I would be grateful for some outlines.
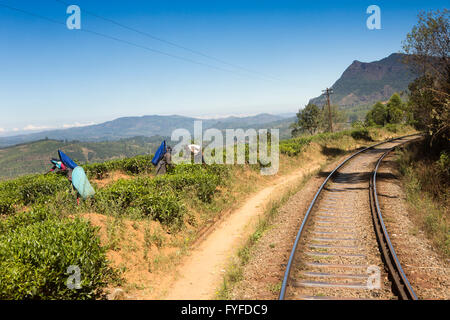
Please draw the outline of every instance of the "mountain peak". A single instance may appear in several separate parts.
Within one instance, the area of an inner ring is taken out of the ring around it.
[[[392,53],[389,56],[377,61],[369,62],[362,62],[355,59],[348,68],[344,71],[342,75],[332,86],[334,93],[332,97],[332,103],[345,108],[361,105],[369,105],[379,101],[383,101],[388,100],[393,93],[403,91],[407,89],[409,84],[417,77],[417,74],[403,62],[404,54],[398,53]],[[324,96],[320,96],[310,100],[310,102],[318,105],[322,105],[326,102]]]

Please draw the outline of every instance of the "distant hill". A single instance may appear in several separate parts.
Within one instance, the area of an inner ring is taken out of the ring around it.
[[[406,55],[395,53],[379,61],[367,63],[355,61],[347,68],[339,79],[331,87],[335,92],[331,96],[332,104],[338,105],[343,109],[353,109],[358,106],[368,106],[373,104],[378,101],[385,101],[389,99],[393,93],[407,90],[409,83],[416,79],[418,75],[405,64],[402,61]],[[309,101],[319,106],[325,105],[326,101],[324,96],[319,96]]]
[[[297,120],[297,118],[294,113],[294,116],[288,117],[283,119],[270,122],[262,124],[244,125],[241,128],[245,130],[252,128],[256,130],[263,129],[277,129],[279,130],[279,134],[280,140],[292,138],[291,133],[292,129],[289,126]]]
[[[69,141],[50,139],[46,139],[0,148],[0,180],[13,178],[21,175],[35,173],[43,173],[50,168],[49,160],[53,157],[57,157],[57,150],[61,149],[69,155],[79,164],[90,162],[103,162],[108,160],[135,156],[142,154],[153,154],[163,139],[167,140],[169,145],[173,145],[170,140],[171,131],[166,128],[162,129],[163,124],[171,122],[174,127],[177,120],[188,129],[192,130],[194,118],[189,118],[174,116],[169,116],[169,121],[162,120],[158,126],[164,134],[168,132],[168,136],[157,136],[147,137],[141,136],[110,141],[94,142]],[[225,120],[203,121],[204,129],[213,126],[220,130],[241,128],[245,130],[252,128],[256,129],[271,128],[280,129],[280,139],[290,138],[290,131],[289,126],[296,118],[285,118],[268,115],[260,115],[246,119],[230,117]],[[125,128],[139,122],[143,119],[121,118],[113,125],[108,123],[108,127],[118,127]],[[128,132],[133,132],[131,127]],[[158,116],[150,116],[154,119]],[[87,131],[92,132],[93,128]],[[110,132],[114,133],[115,128]],[[271,119],[279,119],[274,121]]]
[[[16,177],[20,175],[35,173],[44,173],[51,168],[50,158],[58,158],[57,150],[61,149],[73,158],[77,163],[82,164],[88,162],[102,162],[108,160],[134,156],[144,154],[154,153],[164,137],[155,136],[151,138],[145,137],[137,137],[115,141],[103,142],[68,142],[53,140],[42,140],[0,149],[0,180],[2,180]]]
[[[192,132],[194,121],[199,119],[175,115],[168,116],[150,115],[151,116],[133,117],[125,117],[99,124],[82,127],[47,131],[37,133],[7,137],[0,137],[0,148],[33,141],[45,139],[92,142],[111,141],[139,136],[150,137],[158,135],[161,136],[171,136],[172,131],[178,128],[185,128]],[[224,129],[228,128],[232,129],[239,128],[250,125],[256,127],[276,121],[283,121],[287,119],[286,117],[268,114],[259,114],[259,115],[244,117],[230,117],[219,119],[211,119],[203,120],[203,129],[213,128]]]

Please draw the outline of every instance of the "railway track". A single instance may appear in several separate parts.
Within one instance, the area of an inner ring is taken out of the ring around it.
[[[331,172],[320,187],[309,207],[299,230],[288,261],[280,293],[279,299],[312,300],[335,299],[417,299],[398,260],[383,221],[376,188],[377,169],[384,157],[397,146],[418,138],[418,134],[394,139],[363,149],[349,157]]]

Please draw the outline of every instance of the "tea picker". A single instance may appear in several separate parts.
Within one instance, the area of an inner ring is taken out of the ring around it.
[[[51,162],[53,165],[52,169],[48,173],[52,172],[57,169],[66,174],[73,187],[77,192],[77,203],[79,206],[79,201],[80,195],[84,200],[96,193],[89,182],[84,170],[81,166],[79,166],[69,157],[60,150],[58,150],[59,159],[52,159]]]
[[[194,163],[199,163],[206,164],[205,160],[204,159],[203,150],[201,146],[199,145],[194,144],[190,144],[185,147],[186,151],[187,151],[186,155],[191,158],[193,154],[194,159]]]
[[[157,150],[153,159],[152,160],[152,164],[156,166],[156,175],[161,175],[167,173],[168,167],[168,166],[172,165],[171,154],[172,150],[170,146],[166,147],[166,144],[165,139],[161,144],[159,148]]]

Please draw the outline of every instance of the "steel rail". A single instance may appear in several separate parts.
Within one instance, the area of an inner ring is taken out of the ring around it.
[[[379,159],[375,167],[370,183],[370,187],[371,209],[373,217],[375,230],[377,234],[377,239],[383,255],[385,263],[393,280],[393,283],[400,299],[405,300],[416,300],[418,299],[405,274],[402,268],[385,226],[378,198],[376,184],[376,179],[379,167],[385,157],[399,146],[395,146],[384,153]]]
[[[362,149],[351,155],[339,164],[327,177],[321,185],[315,195],[306,213],[296,237],[293,247],[291,251],[287,265],[282,284],[279,296],[279,300],[284,300],[288,283],[289,278],[292,266],[299,243],[306,225],[309,219],[310,214],[320,195],[325,186],[338,170],[358,155],[369,150],[374,148],[380,145],[412,136],[415,136],[419,134],[411,134],[387,140],[373,145]]]

